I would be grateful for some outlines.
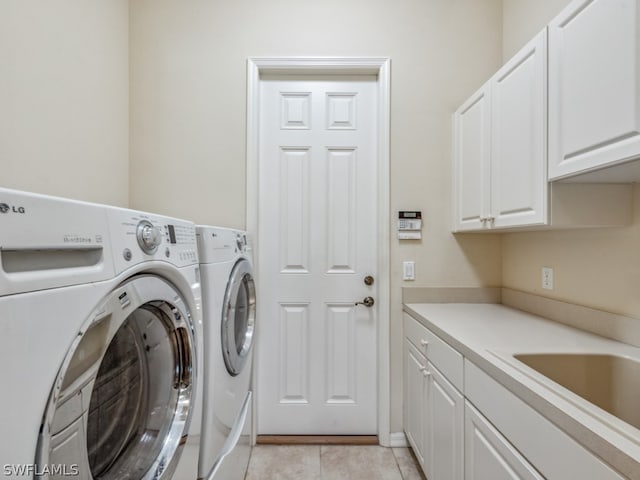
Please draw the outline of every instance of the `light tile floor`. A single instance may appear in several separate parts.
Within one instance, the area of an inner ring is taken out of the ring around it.
[[[378,446],[289,445],[258,445],[253,448],[245,480],[426,480],[409,448],[386,448]]]

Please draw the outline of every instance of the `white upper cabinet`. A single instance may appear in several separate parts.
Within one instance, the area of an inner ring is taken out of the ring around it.
[[[502,227],[544,224],[547,219],[546,129],[547,125],[546,98],[547,58],[546,31],[542,31],[497,72],[491,81],[492,108],[491,137],[491,215],[488,221],[495,227]]]
[[[468,99],[454,114],[454,142],[453,146],[454,168],[454,230],[463,231],[544,224],[547,219],[546,130],[546,30],[543,30],[508,62],[477,92]]]
[[[571,14],[564,12],[551,27],[562,41],[553,47],[546,28],[531,40],[453,114],[453,232],[465,232],[604,227],[629,225],[631,218],[631,181],[640,179],[640,161],[575,176],[572,183],[559,182],[549,183],[549,176],[558,177],[557,169],[564,169],[561,176],[596,168],[595,161],[618,162],[640,152],[640,50],[636,49],[640,33],[635,27],[640,18],[639,0],[597,0],[574,2]],[[554,163],[549,156],[558,151],[561,145],[564,153],[560,155],[566,161]],[[591,41],[589,34],[582,32],[594,29],[604,32],[593,35],[601,41]],[[608,24],[615,21],[622,22],[619,31]],[[619,44],[620,52],[612,53],[610,44]],[[555,59],[547,65],[547,57],[555,50]],[[632,17],[623,22],[620,10]],[[571,173],[566,169],[575,167],[580,169]],[[592,66],[599,61],[604,68]],[[589,49],[579,42],[589,42]],[[551,99],[554,84],[555,98]]]
[[[454,115],[453,135],[454,141],[453,147],[454,171],[454,222],[456,230],[477,230],[483,228],[490,213],[490,124],[491,120],[490,103],[490,83],[488,82],[462,105]]]
[[[640,156],[640,0],[575,0],[549,24],[549,179],[554,180],[612,165]]]

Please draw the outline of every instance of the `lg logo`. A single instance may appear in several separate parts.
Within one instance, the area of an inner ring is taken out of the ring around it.
[[[16,213],[23,214],[25,213],[25,209],[26,208],[22,207],[11,206],[5,203],[0,203],[0,213],[5,214],[11,212]]]

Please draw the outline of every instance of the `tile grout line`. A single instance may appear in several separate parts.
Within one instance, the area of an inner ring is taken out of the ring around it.
[[[405,480],[404,477],[402,470],[400,466],[398,457],[397,457],[394,449],[392,448],[391,447],[391,451],[398,470],[400,474],[401,480]]]

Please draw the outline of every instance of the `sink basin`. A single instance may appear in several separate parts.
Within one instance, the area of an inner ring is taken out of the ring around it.
[[[626,357],[604,354],[514,354],[514,358],[581,397],[627,423],[640,429],[640,362]]]

